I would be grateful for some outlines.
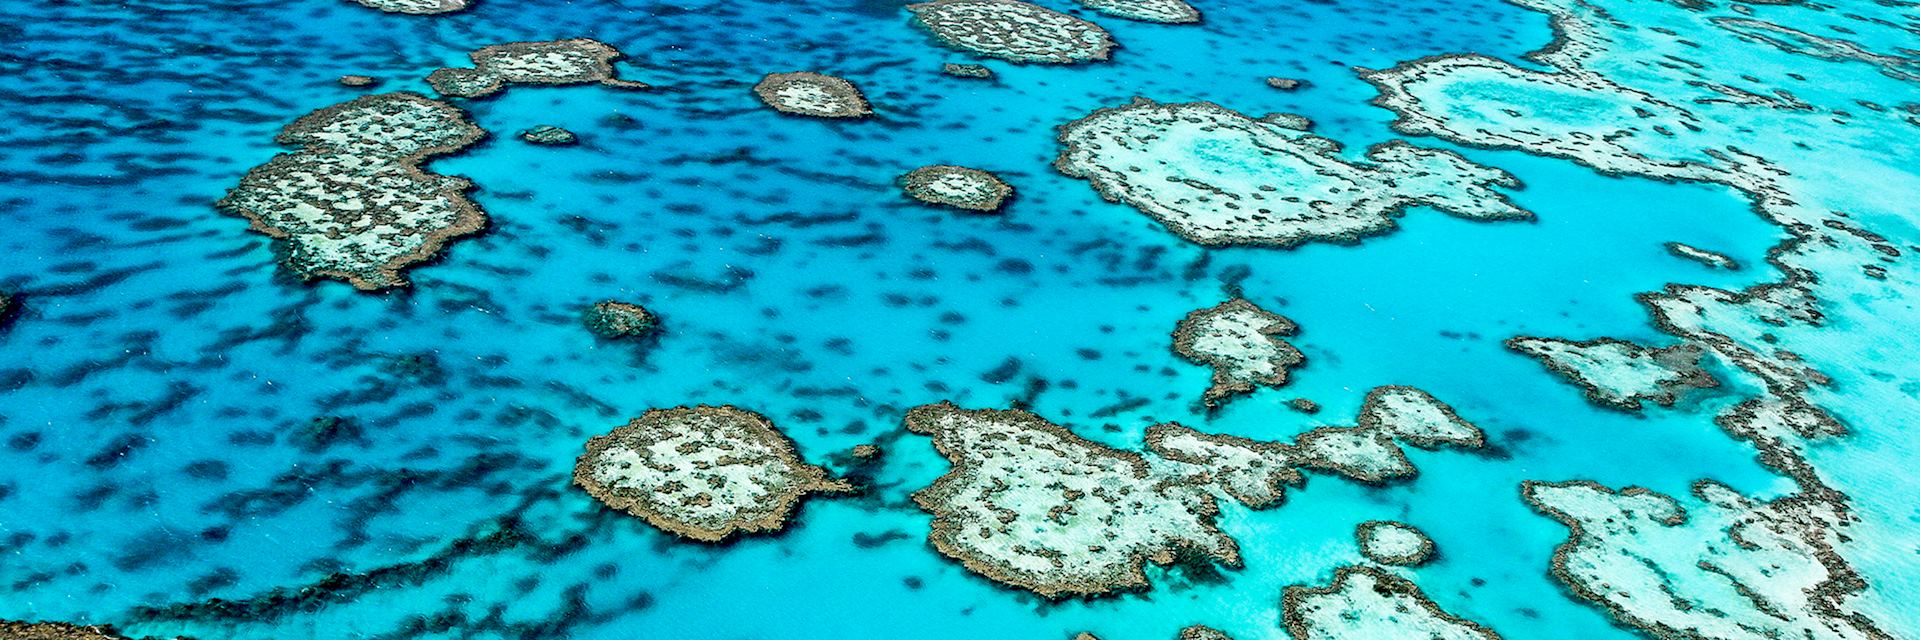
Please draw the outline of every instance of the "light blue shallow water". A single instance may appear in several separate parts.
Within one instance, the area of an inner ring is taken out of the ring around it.
[[[0,341],[0,618],[110,623],[133,633],[221,638],[364,637],[1062,637],[1087,629],[1109,639],[1162,638],[1200,621],[1245,638],[1279,637],[1279,592],[1360,560],[1351,529],[1365,519],[1405,519],[1437,541],[1440,559],[1410,574],[1443,608],[1514,637],[1611,638],[1632,635],[1566,594],[1544,569],[1567,530],[1521,503],[1520,481],[1582,478],[1679,494],[1703,476],[1761,495],[1784,484],[1706,419],[1737,395],[1719,391],[1637,415],[1602,409],[1500,342],[1518,334],[1665,342],[1632,296],[1674,282],[1737,288],[1776,278],[1762,256],[1785,237],[1727,188],[1617,178],[1512,151],[1459,150],[1528,184],[1512,195],[1537,221],[1478,223],[1416,207],[1393,233],[1349,246],[1203,249],[1052,169],[1054,127],[1139,94],[1160,101],[1211,100],[1244,113],[1299,112],[1356,156],[1394,134],[1354,70],[1462,50],[1514,58],[1551,38],[1544,17],[1497,2],[1202,3],[1203,26],[1137,24],[1047,2],[1105,25],[1123,45],[1111,63],[1066,68],[988,63],[1000,76],[990,83],[939,75],[939,63],[972,58],[934,45],[895,3],[482,2],[469,12],[430,18],[389,15],[337,1],[176,3],[140,0],[123,6],[7,3],[0,144],[0,290],[22,291],[25,310]],[[1240,541],[1247,566],[1215,576],[1154,572],[1146,594],[1051,604],[968,574],[924,543],[929,518],[905,498],[947,469],[925,440],[899,428],[906,408],[947,399],[974,408],[1029,402],[1035,412],[1113,447],[1138,448],[1145,427],[1163,421],[1272,440],[1352,418],[1368,388],[1405,383],[1430,391],[1487,431],[1497,453],[1413,452],[1421,477],[1381,490],[1317,476],[1272,512],[1226,507],[1222,527]],[[663,89],[522,88],[462,105],[493,138],[431,170],[473,179],[491,227],[409,274],[413,288],[379,295],[287,277],[264,238],[210,207],[247,170],[274,155],[273,134],[295,116],[360,95],[333,80],[350,72],[384,77],[380,90],[427,90],[420,77],[488,43],[593,36],[630,54],[621,73]],[[889,450],[866,497],[810,502],[787,533],[718,546],[681,543],[567,486],[582,442],[652,407],[734,403],[772,416],[813,460],[876,440]],[[1298,323],[1308,363],[1285,389],[1261,391],[1209,416],[1192,406],[1209,374],[1170,353],[1168,333],[1185,312],[1217,303],[1227,282]],[[781,117],[747,91],[763,73],[804,69],[840,74],[864,88],[880,116],[861,123]],[[954,214],[901,199],[893,177],[933,162],[989,168],[1016,186],[1019,198],[998,218]],[[668,332],[654,346],[598,343],[578,325],[579,306],[607,297],[641,302],[664,317]],[[299,426],[319,415],[351,416],[365,433],[329,448],[302,445]],[[1723,252],[1749,268],[1719,272],[1666,254],[1669,240]],[[512,134],[535,124],[559,124],[582,136],[577,148],[534,148]],[[1309,81],[1295,93],[1265,87],[1272,74]],[[1315,417],[1285,407],[1296,396],[1325,405]]]

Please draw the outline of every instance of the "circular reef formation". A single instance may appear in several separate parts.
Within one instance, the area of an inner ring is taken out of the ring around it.
[[[1199,11],[1182,0],[1077,0],[1082,5],[1107,14],[1129,19],[1150,22],[1174,24],[1195,23],[1202,19]]]
[[[1376,563],[1400,566],[1416,566],[1424,563],[1432,557],[1435,547],[1431,539],[1418,529],[1408,524],[1394,521],[1375,520],[1362,523],[1356,529],[1355,536],[1363,556]]]
[[[597,40],[579,38],[553,41],[508,43],[484,47],[468,55],[475,64],[473,68],[447,67],[434,70],[426,80],[440,94],[453,97],[476,98],[493,95],[511,84],[557,85],[596,83],[613,87],[643,89],[650,87],[644,83],[616,78],[611,62],[624,56],[618,49]]]
[[[993,174],[982,170],[950,165],[932,165],[916,169],[902,176],[899,181],[906,195],[923,202],[981,212],[996,212],[1014,192],[1013,188]]]
[[[770,532],[782,529],[801,500],[811,493],[850,493],[855,487],[800,459],[793,443],[762,415],[731,406],[702,406],[652,410],[607,434],[590,439],[574,470],[574,482],[608,506],[632,514],[663,530],[688,539],[714,543],[741,533]]]
[[[613,339],[646,337],[659,329],[659,318],[647,309],[637,304],[609,300],[599,302],[590,306],[583,315],[583,322],[591,332],[602,338]]]
[[[871,107],[860,90],[850,82],[838,77],[812,72],[768,73],[752,90],[766,104],[782,113],[825,118],[861,118],[872,114]]]
[[[916,23],[927,29],[943,44],[958,49],[1018,62],[1069,64],[1107,60],[1114,44],[1110,34],[1096,24],[1019,0],[935,0],[931,2],[908,5]]]
[[[484,212],[464,195],[473,185],[465,179],[424,173],[419,166],[427,157],[458,152],[484,137],[485,132],[470,122],[463,110],[407,91],[363,97],[313,112],[286,126],[275,141],[300,148],[254,168],[216,205],[224,211],[250,219],[253,229],[282,241],[279,253],[284,266],[304,279],[337,278],[365,291],[403,285],[401,269],[430,258],[452,238],[480,230],[487,221]]]
[[[1492,187],[1519,188],[1519,180],[1503,171],[1475,164],[1454,152],[1417,147],[1396,140],[1369,148],[1364,165],[1343,159],[1339,142],[1309,133],[1306,119],[1282,113],[1255,119],[1206,101],[1170,105],[1137,98],[1132,104],[1104,109],[1061,127],[1056,168],[1068,176],[1086,179],[1108,200],[1132,205],[1188,240],[1208,246],[1249,245],[1288,247],[1311,241],[1349,243],[1394,229],[1394,220],[1409,206],[1429,206],[1463,218],[1478,220],[1530,219],[1532,214],[1516,206]]]
[[[1285,317],[1268,311],[1244,299],[1234,298],[1214,307],[1192,311],[1175,326],[1172,349],[1187,360],[1213,368],[1212,383],[1203,395],[1203,402],[1210,407],[1218,406],[1231,396],[1252,391],[1257,385],[1279,388],[1287,382],[1289,370],[1302,364],[1305,356],[1282,337],[1294,334],[1299,327]]]
[[[457,12],[469,8],[470,2],[466,0],[354,0],[358,4],[385,12],[415,15],[431,15]]]

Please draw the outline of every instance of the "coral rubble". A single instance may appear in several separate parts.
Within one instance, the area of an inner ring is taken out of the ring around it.
[[[249,171],[218,205],[224,210],[251,220],[253,229],[280,240],[282,263],[304,279],[337,278],[365,291],[403,285],[402,268],[431,258],[452,238],[480,230],[486,215],[464,195],[472,185],[468,180],[423,172],[419,165],[428,157],[456,152],[481,139],[486,133],[468,121],[462,110],[409,92],[372,95],[315,111],[284,127],[276,141],[297,148]]]
[[[800,501],[809,494],[848,492],[852,486],[801,460],[791,441],[763,416],[731,406],[702,406],[652,410],[610,433],[589,439],[573,473],[574,482],[610,507],[632,514],[663,530],[691,540],[717,542],[738,534],[776,531],[783,528]]]

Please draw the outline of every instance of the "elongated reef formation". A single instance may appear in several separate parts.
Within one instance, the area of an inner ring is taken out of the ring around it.
[[[858,118],[872,115],[871,107],[860,90],[850,82],[838,77],[812,72],[768,73],[752,90],[765,104],[783,113],[824,118]]]
[[[1682,393],[1689,389],[1717,387],[1719,382],[1700,365],[1706,353],[1697,345],[1685,343],[1659,348],[1650,348],[1626,341],[1604,338],[1584,341],[1522,336],[1506,341],[1509,348],[1537,359],[1549,369],[1582,389],[1588,399],[1599,405],[1630,411],[1642,409],[1643,400],[1663,406],[1672,406]]]
[[[982,170],[950,165],[931,165],[916,169],[902,176],[899,181],[904,192],[912,198],[927,203],[986,213],[996,212],[1015,191],[1012,187],[993,174]]]
[[[611,63],[624,55],[612,46],[592,39],[579,38],[553,41],[508,43],[484,47],[469,54],[474,68],[447,67],[434,70],[426,80],[440,94],[454,97],[475,98],[493,95],[511,84],[558,85],[597,83],[608,86],[638,89],[649,88],[645,83],[617,78]]]

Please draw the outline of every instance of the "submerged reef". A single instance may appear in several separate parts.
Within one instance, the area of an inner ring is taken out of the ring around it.
[[[470,2],[466,0],[353,0],[361,5],[387,12],[416,15],[431,15],[457,12],[469,8]]]
[[[908,5],[916,23],[927,29],[942,43],[954,48],[1019,62],[1068,64],[1107,60],[1114,43],[1107,31],[1093,23],[1019,0],[935,0],[931,2]]]
[[[982,170],[950,165],[931,165],[916,169],[902,176],[899,181],[904,192],[914,199],[931,204],[948,206],[976,212],[995,212],[1014,194],[1013,188],[993,174]]]
[[[1192,484],[1158,475],[1140,454],[1112,449],[1080,437],[1033,414],[1016,410],[965,410],[948,403],[915,407],[905,416],[908,430],[931,437],[938,452],[953,463],[948,473],[912,496],[916,503],[935,517],[929,540],[938,551],[984,577],[1051,598],[1094,595],[1147,587],[1146,562],[1169,566],[1189,554],[1230,567],[1240,564],[1238,546],[1214,525],[1218,507],[1212,497]]]
[[[1631,342],[1605,338],[1583,341],[1521,336],[1506,341],[1509,348],[1540,360],[1547,368],[1582,388],[1587,398],[1599,405],[1630,411],[1640,410],[1644,401],[1670,407],[1687,389],[1716,387],[1720,382],[1700,366],[1706,351],[1696,344],[1683,343],[1661,348],[1649,348]]]
[[[1397,140],[1370,147],[1365,156],[1372,164],[1352,164],[1341,156],[1338,142],[1308,133],[1306,119],[1284,113],[1257,120],[1209,102],[1166,104],[1139,98],[1129,105],[1102,109],[1062,127],[1058,139],[1063,148],[1054,164],[1063,174],[1088,180],[1106,200],[1130,204],[1192,242],[1210,246],[1245,245],[1288,247],[1315,241],[1349,243],[1394,229],[1394,219],[1410,206],[1427,206],[1473,220],[1530,219],[1532,214],[1516,206],[1492,187],[1518,188],[1521,184],[1508,173],[1473,163],[1453,152],[1416,147]]]
[[[1176,640],[1232,640],[1231,636],[1218,630],[1202,625],[1193,625],[1181,629]]]
[[[1738,262],[1732,258],[1720,253],[1677,242],[1668,242],[1663,245],[1669,254],[1715,268],[1729,270],[1737,270],[1741,267]]]
[[[1430,559],[1435,549],[1434,543],[1423,532],[1409,524],[1393,521],[1375,520],[1364,522],[1356,527],[1355,538],[1363,556],[1374,562],[1386,565],[1417,566]]]
[[[1107,14],[1140,21],[1175,24],[1200,22],[1201,18],[1200,12],[1182,0],[1077,0],[1080,4]]]
[[[1615,491],[1589,481],[1526,484],[1521,492],[1530,506],[1568,526],[1572,536],[1555,551],[1551,573],[1581,597],[1601,605],[1619,621],[1664,638],[1692,637],[1736,640],[1772,638],[1885,638],[1862,617],[1836,614],[1822,602],[1834,584],[1857,580],[1856,575],[1835,575],[1824,557],[1833,532],[1820,523],[1834,514],[1820,514],[1831,507],[1819,501],[1791,497],[1769,502],[1753,501],[1718,483],[1702,480],[1692,488],[1700,506],[1690,511],[1666,495],[1634,487]]]
[[[378,84],[380,79],[370,76],[349,74],[351,75],[343,75],[338,78],[339,84],[349,87],[370,87]]]
[[[986,79],[991,79],[996,76],[991,69],[983,65],[966,63],[943,63],[942,72],[947,75],[956,77]]]
[[[0,620],[0,638],[7,640],[127,640],[109,627],[76,625],[58,622],[42,622],[34,623]]]
[[[1188,360],[1212,368],[1212,385],[1203,393],[1203,403],[1210,407],[1217,406],[1233,395],[1250,392],[1258,385],[1277,388],[1286,385],[1289,370],[1304,363],[1304,355],[1282,337],[1296,333],[1299,327],[1285,317],[1268,311],[1242,298],[1234,298],[1213,307],[1190,312],[1177,324],[1172,336],[1172,351]]]
[[[1410,581],[1379,569],[1363,566],[1346,566],[1336,571],[1333,583],[1325,587],[1291,586],[1283,593],[1283,621],[1288,633],[1297,640],[1366,640],[1396,638],[1420,638],[1432,640],[1498,640],[1499,635],[1483,625],[1454,616],[1441,609]]]
[[[587,328],[597,336],[608,339],[637,338],[651,335],[659,330],[659,319],[655,314],[638,304],[610,300],[594,303],[583,314],[583,321]]]
[[[468,180],[423,172],[419,165],[430,156],[458,152],[484,137],[485,132],[469,122],[463,110],[412,93],[398,92],[364,97],[315,111],[286,126],[275,141],[299,150],[282,154],[253,169],[217,204],[222,210],[250,219],[253,229],[280,240],[282,264],[304,279],[337,278],[365,291],[407,284],[399,272],[407,266],[431,258],[449,239],[477,231],[485,225],[485,213],[464,195],[472,186]]]
[[[468,98],[492,96],[510,84],[557,85],[594,83],[621,88],[645,89],[650,87],[644,83],[617,78],[611,63],[624,55],[610,45],[591,39],[574,39],[539,42],[518,42],[487,46],[468,54],[475,64],[473,68],[449,67],[434,70],[426,80],[441,95]]]
[[[520,137],[527,142],[534,144],[563,146],[578,143],[578,138],[574,133],[564,128],[552,125],[537,125],[520,133]]]
[[[1272,88],[1284,91],[1291,91],[1304,86],[1304,82],[1296,79],[1275,76],[1266,78],[1265,83]]]
[[[702,406],[652,410],[607,434],[590,439],[574,470],[573,481],[609,507],[632,514],[667,532],[692,540],[718,542],[740,533],[772,532],[782,529],[800,501],[809,494],[851,492],[854,487],[801,460],[791,441],[760,414],[728,406]]]
[[[15,301],[15,296],[5,292],[0,292],[0,330],[3,330],[10,325],[14,317],[18,312],[18,306]]]
[[[861,118],[872,114],[871,107],[860,90],[845,79],[813,72],[768,73],[752,90],[767,105],[782,113],[825,118]]]

